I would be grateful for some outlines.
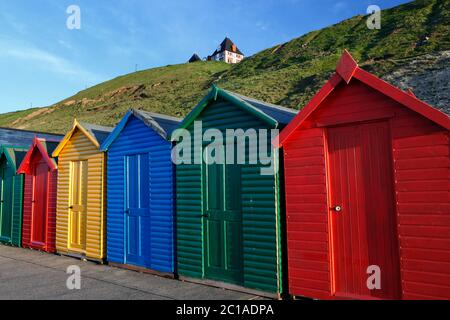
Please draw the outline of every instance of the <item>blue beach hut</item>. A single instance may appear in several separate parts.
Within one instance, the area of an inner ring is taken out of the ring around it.
[[[174,273],[174,168],[171,158],[171,144],[167,139],[179,123],[179,119],[162,115],[131,109],[125,116],[101,146],[101,150],[107,153],[107,259],[110,264],[130,268],[134,267],[148,269],[164,273]]]

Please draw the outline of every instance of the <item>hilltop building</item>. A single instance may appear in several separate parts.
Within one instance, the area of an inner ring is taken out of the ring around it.
[[[235,64],[240,62],[244,59],[244,55],[231,40],[227,37],[225,39],[219,46],[212,55],[208,57],[208,60],[222,61],[231,64]]]
[[[199,62],[197,61],[202,61],[202,59],[195,53],[189,60],[188,62],[190,63]]]

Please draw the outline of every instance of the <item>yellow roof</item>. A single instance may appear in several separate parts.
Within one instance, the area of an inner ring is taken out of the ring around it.
[[[100,144],[102,143],[103,137],[101,139],[94,133],[96,132],[100,133],[104,136],[110,133],[114,129],[108,127],[98,126],[85,123],[80,123],[75,119],[71,130],[68,132],[54,151],[51,157],[58,157],[60,153],[61,153],[65,146],[70,140],[78,128],[97,148],[100,148]]]

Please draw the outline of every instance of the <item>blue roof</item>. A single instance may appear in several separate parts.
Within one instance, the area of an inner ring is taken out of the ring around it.
[[[122,119],[113,131],[105,140],[102,144],[100,148],[101,151],[107,151],[110,146],[117,138],[123,130],[128,122],[130,117],[133,116],[137,118],[143,122],[147,126],[152,129],[156,132],[162,137],[167,140],[173,131],[177,128],[181,121],[181,119],[164,115],[134,109],[130,109]]]
[[[177,127],[180,124],[181,120],[180,118],[177,118],[159,114],[155,113],[148,112],[136,110],[135,111],[136,114],[141,115],[141,121],[143,117],[144,118],[151,122],[151,120],[153,120],[165,131],[159,134],[163,133],[162,135],[166,138],[171,135],[171,134]]]

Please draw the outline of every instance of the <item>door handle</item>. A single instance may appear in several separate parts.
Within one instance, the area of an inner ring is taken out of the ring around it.
[[[205,218],[209,218],[209,214],[205,214],[201,215],[201,217]]]
[[[69,206],[69,209],[73,209],[73,206]]]
[[[338,213],[342,211],[342,206],[336,206],[332,208],[332,210]]]

